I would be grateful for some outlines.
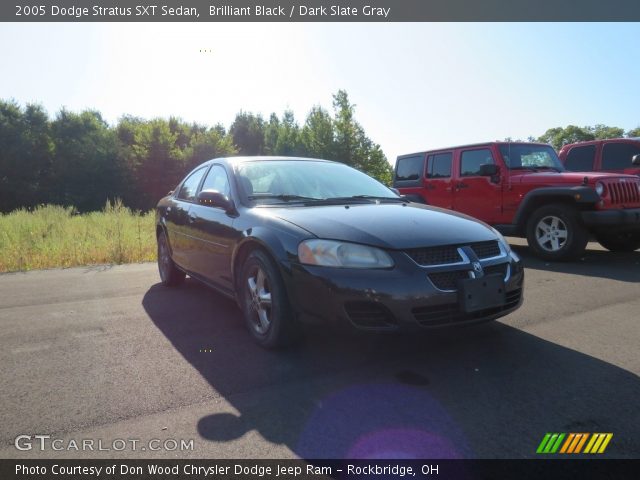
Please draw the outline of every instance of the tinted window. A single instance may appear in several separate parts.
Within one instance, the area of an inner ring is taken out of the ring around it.
[[[494,162],[492,154],[489,149],[482,149],[478,150],[464,151],[461,156],[461,176],[478,176],[480,173],[480,166],[484,164],[493,164]]]
[[[229,196],[229,184],[227,175],[225,170],[222,166],[218,165],[213,165],[206,177],[202,186],[202,190],[215,190],[225,195]]]
[[[424,155],[415,155],[417,156],[406,157],[398,159],[398,162],[396,174],[396,180],[402,181],[405,180],[416,180],[422,177],[422,173],[424,169]]]
[[[196,195],[198,186],[203,176],[206,171],[206,168],[200,168],[191,174],[183,183],[177,195],[179,199],[190,201],[195,201],[195,195]]]
[[[565,168],[571,171],[591,171],[594,167],[594,161],[596,149],[595,145],[590,145],[591,146],[573,147],[569,152],[565,164]]]
[[[446,153],[441,153],[429,156],[428,177],[431,178],[446,178],[451,176],[452,156],[451,151]]]
[[[602,170],[620,170],[632,167],[632,156],[640,154],[640,146],[632,143],[608,143],[603,146],[602,161]]]

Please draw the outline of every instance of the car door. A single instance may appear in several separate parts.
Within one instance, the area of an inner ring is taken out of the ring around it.
[[[173,261],[185,270],[190,270],[190,265],[188,253],[191,248],[193,240],[189,230],[190,229],[188,212],[190,207],[196,199],[196,193],[201,182],[208,167],[202,167],[195,170],[188,176],[187,176],[178,189],[171,206],[171,210],[167,212],[167,224],[172,252]]]
[[[500,215],[502,206],[502,187],[500,182],[494,184],[491,177],[480,176],[480,167],[484,164],[496,164],[492,150],[488,147],[480,148],[466,149],[459,151],[457,162],[458,172],[457,179],[454,183],[454,210],[464,213],[489,223],[497,221]]]
[[[201,205],[196,202],[190,205],[188,216],[190,234],[194,240],[189,253],[190,261],[190,270],[207,281],[220,288],[232,290],[231,259],[234,243],[238,240],[239,234],[233,229],[234,215],[219,207],[207,205]],[[228,175],[223,165],[213,163],[202,184],[200,190],[215,190],[231,198],[232,194]]]
[[[424,183],[428,204],[437,206],[449,209],[453,209],[453,189],[452,172],[453,152],[440,152],[429,154],[427,158],[427,168]]]

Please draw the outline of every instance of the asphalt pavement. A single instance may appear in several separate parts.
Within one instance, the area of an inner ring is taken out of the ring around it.
[[[301,344],[285,351],[266,351],[255,345],[245,330],[236,304],[189,279],[179,289],[161,287],[155,264],[87,267],[0,275],[0,458],[153,458],[288,458],[421,457],[531,458],[546,432],[610,432],[614,435],[604,455],[608,458],[639,458],[640,449],[640,252],[613,255],[592,244],[582,260],[570,263],[546,263],[531,256],[520,240],[513,240],[526,265],[525,306],[499,321],[474,327],[425,332],[419,335],[355,335],[317,328],[307,329]],[[20,439],[21,451],[13,445],[19,435]]]

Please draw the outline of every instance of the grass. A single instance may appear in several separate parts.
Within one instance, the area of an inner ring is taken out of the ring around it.
[[[0,272],[22,271],[38,269],[98,264],[117,264],[150,261],[156,260],[156,249],[154,215],[152,211],[142,214],[130,210],[117,200],[113,203],[107,203],[103,211],[79,214],[71,207],[44,205],[31,210],[20,209],[7,214],[0,215]]]

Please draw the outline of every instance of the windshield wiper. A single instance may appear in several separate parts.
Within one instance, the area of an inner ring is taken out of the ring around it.
[[[324,200],[337,201],[362,200],[371,200],[388,201],[392,201],[405,203],[408,200],[398,197],[373,196],[371,195],[352,195],[354,196],[340,197],[331,197]]]
[[[249,200],[270,199],[275,199],[285,201],[287,202],[292,201],[321,201],[325,199],[319,198],[302,196],[298,195],[286,194],[256,194],[254,195],[249,195],[248,198]]]

